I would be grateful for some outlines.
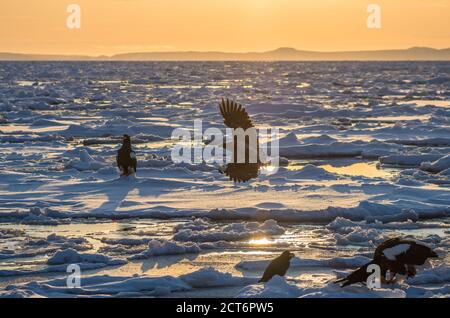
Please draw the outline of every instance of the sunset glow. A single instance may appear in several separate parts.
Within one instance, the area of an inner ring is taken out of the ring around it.
[[[382,10],[382,29],[370,29],[366,27],[367,7],[373,1],[349,0],[336,1],[328,0],[303,1],[289,0],[144,0],[79,0],[75,1],[57,0],[2,0],[0,4],[0,52],[46,53],[53,54],[85,54],[94,55],[141,51],[225,51],[232,52],[265,51],[281,47],[294,47],[299,49],[325,51],[393,49],[421,46],[440,48],[448,47],[450,35],[450,2],[443,0],[394,0],[380,0],[376,2]],[[67,6],[73,3],[80,5],[82,26],[79,30],[66,28]]]

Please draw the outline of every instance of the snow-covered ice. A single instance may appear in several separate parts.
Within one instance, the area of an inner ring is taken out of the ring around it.
[[[169,296],[178,297],[216,296],[235,297],[449,297],[450,159],[449,62],[322,62],[318,63],[166,62],[74,62],[62,63],[0,62],[0,268],[0,297],[9,297]],[[193,119],[203,119],[203,128],[225,128],[217,106],[222,97],[234,98],[244,105],[258,128],[278,128],[281,166],[271,174],[262,174],[245,184],[233,184],[212,164],[174,163],[170,157],[173,144],[171,133],[176,128],[193,129]],[[419,269],[416,277],[371,292],[362,285],[342,289],[332,282],[335,278],[366,263],[379,243],[393,236],[415,238],[429,244],[440,256]],[[124,133],[131,136],[138,163],[136,177],[119,177],[115,156]],[[256,284],[269,261],[288,249],[296,255],[285,278],[277,277],[265,284]],[[71,289],[66,287],[67,265],[77,263],[82,271],[82,288]]]
[[[406,292],[400,289],[386,289],[370,290],[353,287],[343,290],[337,285],[331,283],[321,288],[303,288],[291,283],[287,282],[284,278],[277,276],[267,283],[247,286],[240,291],[237,297],[242,298],[328,298],[402,298],[406,297]]]

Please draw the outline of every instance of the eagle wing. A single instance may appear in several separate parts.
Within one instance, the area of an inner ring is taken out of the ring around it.
[[[254,126],[248,114],[243,106],[235,102],[228,99],[222,99],[220,106],[220,110],[222,115],[224,119],[224,122],[226,126],[234,129],[241,128],[245,130]]]
[[[134,172],[137,172],[137,160],[136,153],[133,151],[130,152],[131,164],[132,169],[133,167]]]
[[[396,237],[387,240],[380,244],[376,249],[374,253],[374,260],[379,260],[383,258],[384,256],[383,251],[386,249],[394,246],[400,244],[401,240],[401,238],[400,237]]]
[[[262,277],[259,281],[260,282],[267,282],[272,279],[273,276],[278,275],[284,275],[284,273],[280,272],[279,268],[281,264],[281,260],[279,258],[275,258],[277,259],[272,260],[265,270]]]
[[[415,242],[411,242],[410,247],[407,251],[401,254],[397,257],[398,261],[404,264],[415,265],[424,265],[424,264],[428,258],[439,257],[432,249],[427,246],[419,244]]]

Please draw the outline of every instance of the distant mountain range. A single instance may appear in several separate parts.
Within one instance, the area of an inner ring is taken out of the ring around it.
[[[391,50],[359,51],[323,52],[298,50],[293,48],[280,48],[272,51],[264,52],[233,53],[221,52],[196,52],[192,51],[184,52],[143,52],[119,54],[107,56],[61,55],[52,55],[9,53],[0,53],[0,60],[42,60],[69,61],[80,60],[97,61],[101,60],[112,61],[229,61],[233,60],[242,61],[333,61],[356,60],[441,60],[450,61],[450,48],[444,49],[436,49],[424,47],[414,47],[409,49]]]

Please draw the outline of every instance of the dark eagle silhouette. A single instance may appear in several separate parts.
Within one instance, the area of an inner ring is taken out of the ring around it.
[[[338,283],[343,282],[342,287],[358,283],[365,283],[371,274],[366,272],[369,265],[374,264],[380,266],[381,272],[381,281],[383,282],[390,283],[394,281],[397,274],[409,277],[414,277],[417,273],[415,266],[425,265],[424,264],[428,258],[436,258],[438,256],[432,249],[421,242],[411,239],[404,239],[397,237],[388,240],[380,244],[376,249],[374,255],[373,260],[367,264],[361,267],[346,277],[335,282]],[[386,281],[386,276],[388,270],[391,277],[389,281]]]
[[[294,254],[288,251],[284,251],[280,256],[271,261],[271,262],[266,269],[262,277],[259,281],[260,282],[267,282],[271,280],[275,275],[284,276],[289,268],[290,264],[290,260],[295,256]]]
[[[255,163],[231,163],[223,167],[219,171],[229,177],[233,181],[238,183],[245,182],[258,177],[258,173],[261,166],[261,164]]]
[[[257,158],[257,162],[251,163],[249,159],[250,155],[251,147],[247,141],[245,141],[245,160],[242,164],[238,162],[237,137],[234,137],[233,152],[233,163],[229,163],[224,167],[219,170],[222,173],[229,177],[233,182],[246,182],[258,176],[259,169],[264,165],[260,162],[259,153],[259,146],[258,137],[256,148],[252,151],[256,150]],[[227,99],[226,100],[222,99],[220,106],[220,111],[224,119],[224,123],[228,128],[237,129],[241,128],[245,131],[250,128],[255,128],[247,112],[243,106],[231,100]],[[224,143],[224,148],[227,146]]]
[[[135,152],[132,150],[130,137],[127,135],[123,135],[123,142],[122,147],[118,150],[117,159],[116,157],[118,167],[121,172],[121,176],[128,176],[133,173],[137,172],[137,160]]]
[[[245,130],[254,126],[248,114],[243,106],[235,102],[228,99],[222,99],[220,106],[220,111],[224,119],[225,126],[235,129],[241,128]]]

